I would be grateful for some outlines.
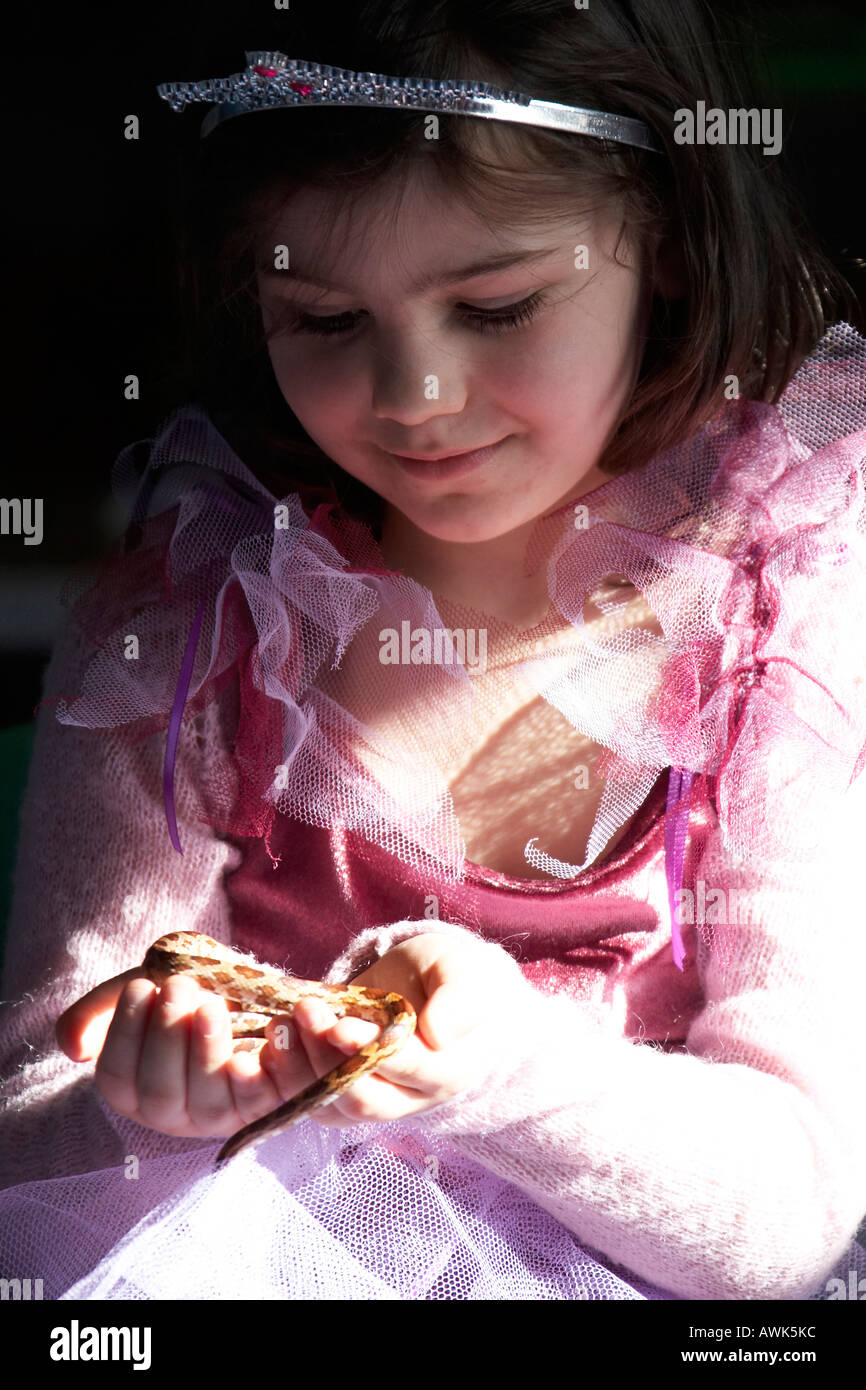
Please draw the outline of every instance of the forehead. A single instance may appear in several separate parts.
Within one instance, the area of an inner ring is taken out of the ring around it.
[[[431,278],[441,268],[523,252],[535,253],[561,246],[565,255],[579,234],[586,239],[590,217],[576,207],[576,199],[552,208],[542,224],[521,223],[516,216],[505,227],[481,216],[451,191],[434,171],[426,170],[383,178],[358,194],[309,186],[289,194],[276,191],[270,196],[257,240],[257,260],[264,269],[273,263],[274,246],[287,246],[291,264],[339,285],[395,276],[409,280]]]

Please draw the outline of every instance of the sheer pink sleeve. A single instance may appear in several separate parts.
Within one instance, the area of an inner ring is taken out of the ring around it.
[[[707,1003],[689,1031],[686,1054],[669,1054],[617,1037],[601,1014],[565,996],[545,996],[529,986],[522,1016],[503,1018],[499,1047],[491,1051],[484,1080],[471,1092],[413,1118],[413,1128],[446,1138],[487,1169],[520,1187],[584,1242],[645,1279],[688,1299],[802,1299],[822,1289],[829,1272],[849,1247],[866,1207],[864,1065],[860,1017],[866,953],[866,930],[855,840],[866,821],[866,779],[861,778],[838,808],[839,842],[812,871],[779,883],[732,867],[714,836],[698,869],[707,882],[739,890],[737,928],[700,954],[698,968]],[[366,933],[335,967],[334,978],[352,974],[352,953],[358,968],[409,935],[431,930],[463,933],[460,927],[418,920]],[[478,941],[479,950],[506,955],[500,946]]]
[[[167,1152],[175,1141],[115,1116],[102,1102],[92,1082],[94,1063],[73,1063],[57,1047],[53,1028],[61,1012],[98,983],[139,963],[148,945],[164,932],[190,928],[227,942],[230,928],[220,882],[223,871],[235,865],[237,852],[196,821],[196,770],[207,742],[219,736],[217,703],[182,729],[178,759],[184,773],[178,779],[184,828],[182,857],[169,843],[161,790],[165,739],[158,733],[136,743],[57,722],[52,704],[40,707],[31,770],[21,813],[19,850],[5,954],[0,1062],[6,1082],[0,1158],[0,1186],[120,1163],[132,1139],[136,1153]],[[78,690],[85,656],[76,625],[68,622],[43,678],[45,690]]]

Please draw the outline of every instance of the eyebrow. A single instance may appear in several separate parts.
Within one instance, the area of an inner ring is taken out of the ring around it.
[[[419,293],[432,289],[478,277],[484,274],[506,269],[518,265],[533,265],[562,249],[558,246],[531,251],[507,252],[468,264],[458,268],[432,272],[419,278],[409,288]],[[259,269],[264,279],[294,280],[328,290],[349,293],[347,289],[306,271],[295,269],[278,270],[267,265],[260,265]]]

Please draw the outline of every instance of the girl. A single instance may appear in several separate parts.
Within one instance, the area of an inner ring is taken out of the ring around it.
[[[863,812],[866,703],[863,683],[865,340],[839,316],[846,290],[795,227],[772,157],[752,143],[679,143],[678,111],[748,109],[755,99],[735,70],[733,37],[700,0],[593,5],[373,3],[335,40],[316,17],[282,16],[273,49],[348,69],[438,80],[427,109],[343,105],[345,77],[322,106],[319,78],[266,51],[210,119],[188,213],[196,375],[141,466],[127,449],[113,479],[132,512],[121,552],[68,594],[75,611],[48,669],[26,802],[7,961],[4,1269],[44,1280],[46,1297],[798,1299],[826,1296],[834,1273],[865,1272],[855,1234],[866,1205],[859,1006],[864,950],[853,827]],[[233,1042],[227,1005],[183,975],[157,987],[140,968],[149,944],[178,929],[199,932],[303,978],[399,991],[418,1011],[417,1035],[325,1110],[213,1171],[219,1142],[290,1098],[370,1040],[377,1028],[306,1001],[252,1045]],[[485,120],[447,109],[447,78],[616,118],[594,132],[517,122],[516,103]],[[242,109],[250,90],[276,109]]]

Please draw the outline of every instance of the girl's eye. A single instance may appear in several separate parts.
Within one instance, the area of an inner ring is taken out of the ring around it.
[[[458,305],[460,321],[478,332],[499,332],[508,330],[531,321],[544,301],[543,293],[538,291],[523,300],[496,310],[484,310],[468,305]],[[348,311],[332,316],[320,316],[305,314],[298,310],[292,331],[326,335],[346,334],[355,327],[363,315],[363,311]]]

